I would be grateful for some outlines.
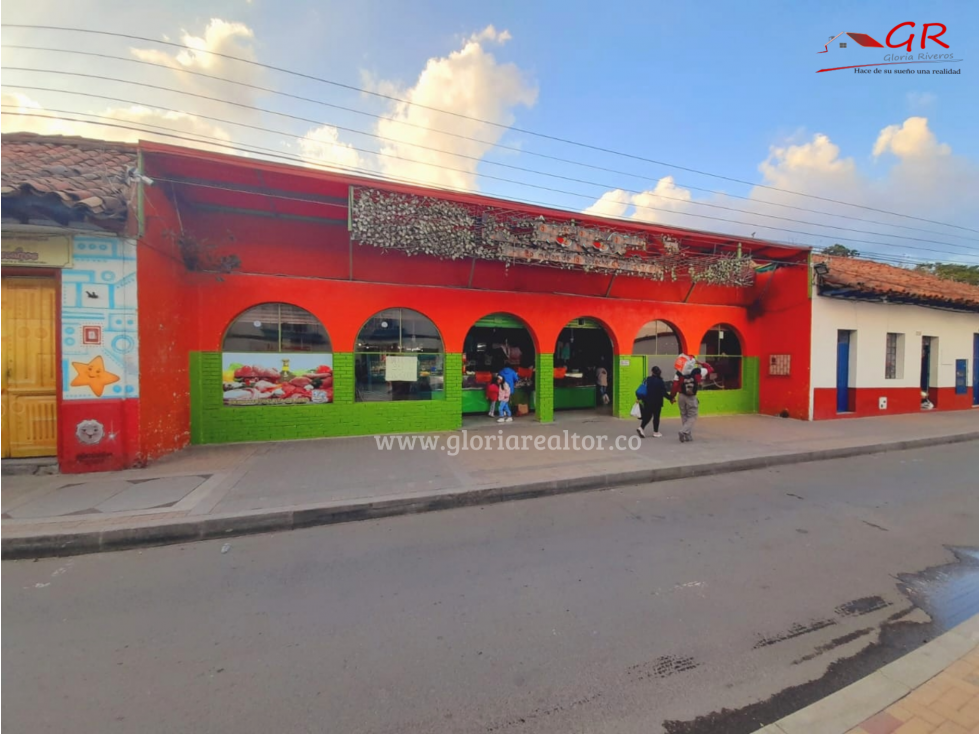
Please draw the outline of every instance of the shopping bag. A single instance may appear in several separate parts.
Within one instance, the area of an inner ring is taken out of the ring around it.
[[[634,403],[630,411],[630,414],[633,418],[640,419],[642,418],[641,408],[638,402]]]

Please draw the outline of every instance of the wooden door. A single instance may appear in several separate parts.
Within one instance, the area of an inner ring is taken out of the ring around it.
[[[26,277],[3,277],[2,282],[2,353],[4,362],[2,384],[2,454],[4,458],[52,456],[57,453],[57,412],[56,327],[56,284],[54,278]]]

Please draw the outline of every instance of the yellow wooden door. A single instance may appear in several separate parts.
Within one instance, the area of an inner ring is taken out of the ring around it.
[[[2,356],[3,360],[2,397],[2,454],[3,458],[53,456],[57,451],[57,382],[55,332],[56,284],[53,278],[17,277],[2,277]]]

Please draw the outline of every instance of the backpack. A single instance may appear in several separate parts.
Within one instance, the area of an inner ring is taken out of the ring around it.
[[[682,376],[681,391],[684,395],[691,396],[695,396],[698,391],[698,386],[695,374]]]

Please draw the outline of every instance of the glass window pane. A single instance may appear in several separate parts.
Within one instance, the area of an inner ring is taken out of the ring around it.
[[[226,332],[222,348],[226,352],[306,352],[331,353],[331,345],[328,334],[322,324],[308,311],[289,304],[267,303],[250,308],[235,319]]]
[[[680,351],[680,342],[678,334],[668,323],[658,320],[647,322],[640,330],[634,342],[633,354],[652,355],[678,355]]]
[[[437,352],[442,350],[441,339],[433,322],[428,318],[417,312],[409,310],[402,310],[402,350],[413,352]]]
[[[442,354],[417,354],[416,380],[412,381],[397,381],[387,382],[386,377],[386,358],[391,357],[398,357],[403,355],[392,353],[359,353],[355,355],[356,402],[373,402],[444,399],[444,358]]]
[[[358,402],[444,399],[444,360],[442,341],[433,322],[418,312],[406,309],[387,309],[370,318],[361,330],[357,340],[355,360],[356,391],[355,398]],[[408,358],[414,357],[417,361],[413,380],[386,380],[389,375],[386,362],[389,357]]]
[[[281,338],[281,351],[331,352],[331,344],[326,330],[312,314],[300,308],[287,304],[282,304],[280,308]]]
[[[239,316],[231,325],[226,332],[223,344],[223,352],[279,352],[279,304],[263,304],[249,309]]]

